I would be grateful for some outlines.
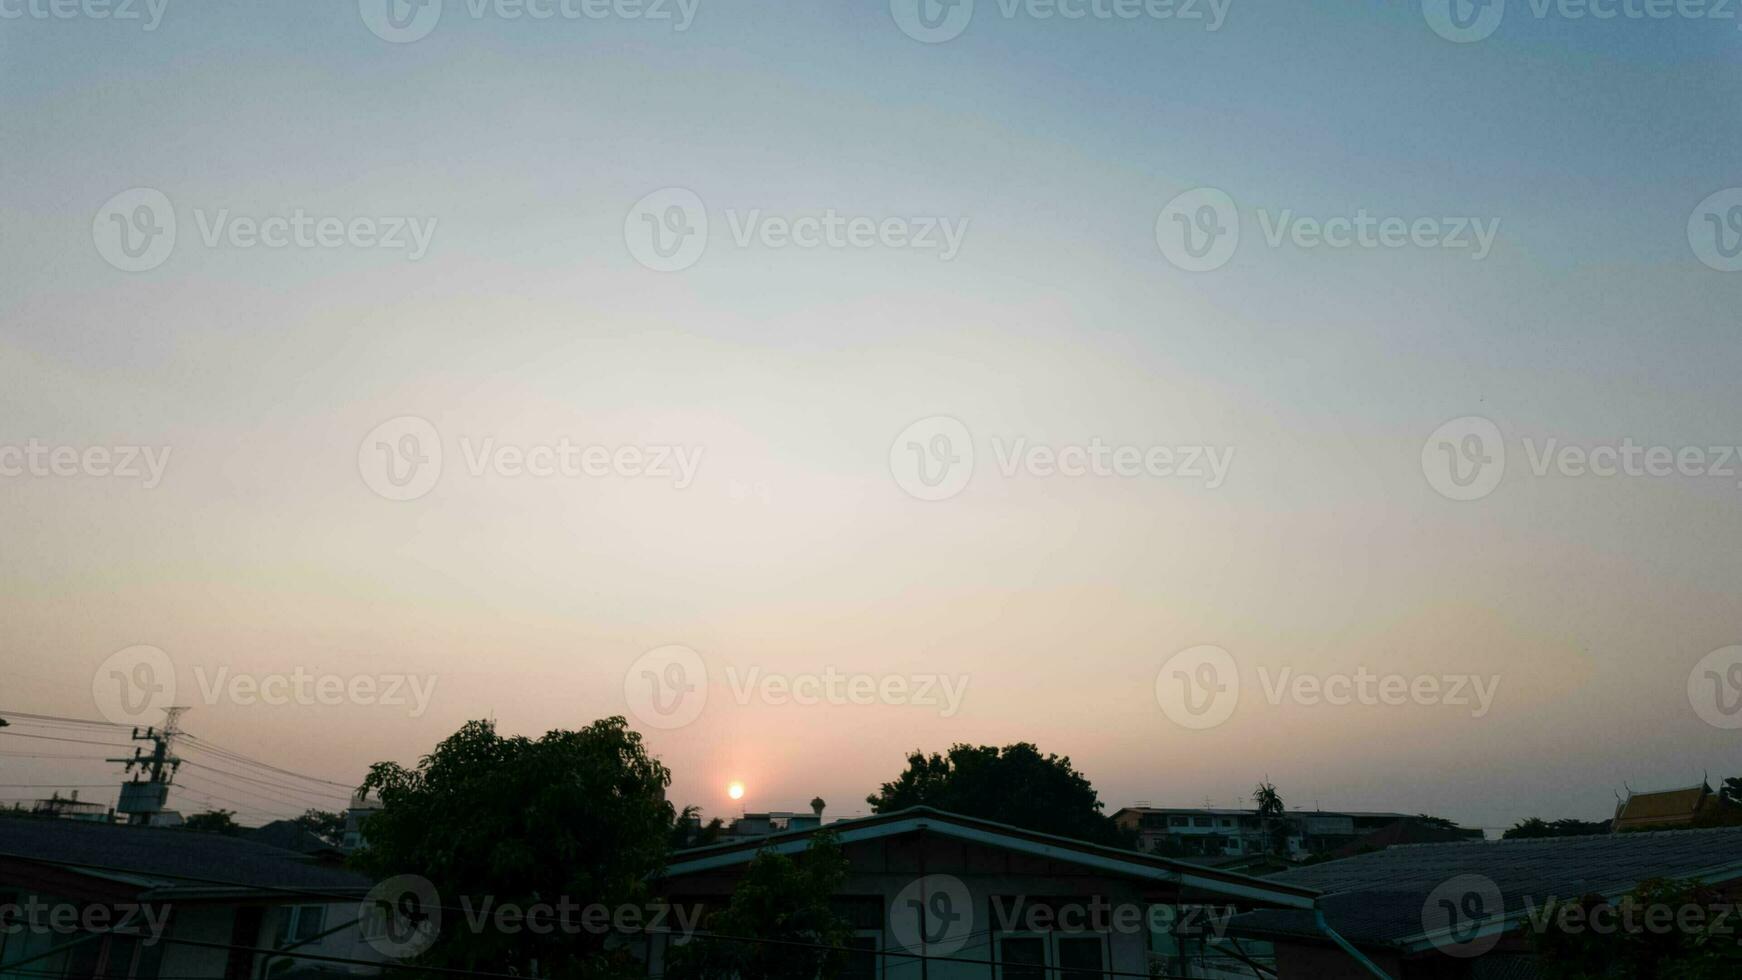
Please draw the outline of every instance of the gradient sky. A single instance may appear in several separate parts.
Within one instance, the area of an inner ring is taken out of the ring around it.
[[[801,808],[815,794],[846,816],[917,747],[1026,740],[1073,758],[1110,805],[1233,803],[1267,774],[1291,804],[1430,812],[1493,828],[1530,816],[1605,818],[1617,791],[1742,775],[1737,733],[1706,725],[1688,703],[1688,671],[1711,650],[1742,642],[1742,493],[1735,478],[1597,479],[1531,475],[1520,440],[1707,447],[1742,443],[1740,275],[1706,268],[1688,246],[1687,219],[1702,198],[1742,183],[1742,35],[1736,22],[1539,19],[1519,0],[1490,39],[1455,45],[1431,32],[1418,4],[1234,2],[1219,32],[1175,21],[1007,20],[986,0],[960,38],[930,46],[905,36],[884,4],[701,2],[687,32],[639,20],[505,21],[452,1],[428,38],[390,45],[368,31],[354,2],[170,3],[158,28],[81,18],[0,20],[0,444],[172,446],[164,482],[0,476],[0,708],[95,718],[91,675],[117,649],[160,646],[183,672],[420,674],[438,684],[427,714],[370,706],[196,704],[184,725],[205,738],[286,767],[349,783],[378,758],[409,762],[470,717],[528,734],[626,712],[624,674],[643,651],[673,643],[698,650],[715,681],[700,719],[647,737],[674,774],[673,800],[727,815],[726,783],[744,779],[750,809]],[[1170,654],[1199,643],[1225,647],[1245,669],[1501,675],[1488,716],[1449,706],[1271,705],[1247,691],[1230,721],[1204,732],[1175,726],[1156,704],[1154,678]],[[459,438],[703,446],[698,480],[471,478],[460,472]],[[970,222],[960,253],[734,247],[723,214],[757,208],[777,214],[942,215]],[[1229,480],[1004,478],[991,438],[1235,448]],[[1493,253],[1267,248],[1255,214],[1469,216],[1501,221]],[[429,253],[203,247],[194,213],[434,217]],[[722,672],[814,673],[828,666],[859,674],[967,674],[963,708],[736,704]],[[940,414],[965,422],[981,459],[966,491],[940,503],[909,498],[888,471],[889,444],[912,421]],[[1185,273],[1156,247],[1156,214],[1174,195],[1204,185],[1228,191],[1244,215],[1242,248],[1224,269]],[[699,193],[714,225],[703,261],[679,273],[644,269],[625,246],[624,217],[642,195],[672,185]],[[1478,502],[1447,501],[1423,477],[1421,445],[1448,418],[1492,418],[1514,455],[1498,490]],[[358,475],[358,444],[379,422],[424,417],[444,436],[448,470],[423,499],[384,501]],[[98,254],[91,223],[107,199],[134,186],[160,189],[177,207],[179,245],[161,268],[125,274]],[[103,781],[113,767],[0,757],[1,783]]]

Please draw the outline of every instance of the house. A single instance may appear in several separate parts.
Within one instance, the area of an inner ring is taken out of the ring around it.
[[[1220,943],[1220,931],[1234,909],[1281,908],[1311,913],[1314,895],[1310,888],[1220,871],[1164,857],[1058,837],[921,807],[830,823],[851,868],[835,901],[854,928],[855,951],[848,975],[858,978],[949,980],[954,977],[1038,977],[1058,970],[1149,975],[1152,967],[1178,975]],[[757,852],[802,853],[819,828],[807,827],[677,852],[660,886],[661,896],[674,907],[715,905],[726,901]],[[683,941],[681,936],[655,935],[646,938],[650,976],[662,975],[670,943]]]
[[[726,840],[757,838],[784,831],[814,829],[821,826],[825,802],[819,798],[814,798],[811,802],[812,812],[807,814],[788,811],[772,811],[764,813],[746,813],[730,822],[721,833],[721,839]]]
[[[113,822],[113,813],[110,808],[100,803],[79,801],[78,791],[74,790],[69,798],[63,798],[57,793],[52,794],[51,798],[37,800],[32,808],[32,814],[38,817],[96,822]]]
[[[1387,824],[1329,852],[1330,858],[1343,858],[1400,845],[1453,842],[1484,839],[1481,829],[1470,829],[1444,826],[1415,817],[1406,817]]]
[[[1722,807],[1719,798],[1703,780],[1698,786],[1644,793],[1628,792],[1626,799],[1618,801],[1611,829],[1616,832],[1650,829],[1670,829],[1696,826],[1702,820],[1714,815]]]
[[[100,976],[107,980],[259,980],[291,974],[375,973],[382,956],[368,943],[359,924],[361,904],[371,881],[331,863],[241,838],[179,830],[0,815],[0,913],[13,928],[0,931],[0,980]],[[328,964],[259,955],[249,949],[286,949],[294,945],[302,953],[361,961],[365,964]]]
[[[1136,833],[1141,850],[1178,856],[1217,858],[1267,854],[1273,851],[1272,831],[1255,808],[1157,807],[1142,805],[1120,809],[1112,815],[1118,825]],[[1418,817],[1395,812],[1295,810],[1278,817],[1289,857],[1297,859],[1344,849],[1392,825],[1423,821]],[[1455,828],[1451,831],[1461,838],[1480,838],[1481,830]]]
[[[1232,939],[1271,943],[1277,980],[1370,980],[1374,975],[1332,936],[1339,936],[1394,980],[1469,980],[1537,976],[1530,930],[1543,925],[1530,917],[1553,901],[1574,901],[1593,895],[1612,901],[1650,878],[1697,879],[1725,894],[1730,902],[1742,894],[1742,827],[1713,829],[1397,846],[1381,851],[1289,870],[1266,881],[1317,891],[1322,923],[1309,911],[1264,908],[1234,916],[1227,931]]]

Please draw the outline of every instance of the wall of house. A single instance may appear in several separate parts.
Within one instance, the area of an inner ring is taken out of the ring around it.
[[[965,918],[965,928],[955,927],[948,935],[966,937],[960,948],[947,954],[953,960],[1001,961],[1000,937],[1021,923],[1009,922],[1010,899],[1061,899],[1086,911],[1097,897],[1109,905],[1129,907],[1136,918],[1135,928],[1100,932],[1108,970],[1147,975],[1151,934],[1143,912],[1155,901],[1173,901],[1177,896],[1168,885],[1151,886],[1073,865],[937,837],[888,839],[845,845],[852,872],[837,895],[874,898],[882,913],[882,928],[876,931],[879,949],[917,951],[904,946],[893,927],[890,910],[899,897],[904,901],[916,895],[909,887],[922,877],[947,876],[960,882],[967,900],[950,899],[940,911]],[[736,869],[715,875],[690,875],[667,883],[666,896],[672,902],[729,896],[737,879]],[[934,959],[924,972],[927,980],[999,977],[998,968],[990,962],[946,962]],[[889,980],[921,977],[918,960],[884,956],[879,976]],[[665,940],[652,943],[650,976],[664,971]],[[1041,938],[1048,944],[1048,965],[1057,966],[1056,939],[1065,932],[1056,929]],[[928,898],[952,893],[946,885],[931,889]],[[1006,903],[995,907],[994,897]]]

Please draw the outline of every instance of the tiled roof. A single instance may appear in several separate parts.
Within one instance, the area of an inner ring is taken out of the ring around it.
[[[1324,891],[1318,903],[1332,927],[1353,942],[1386,945],[1407,943],[1424,932],[1423,908],[1435,888],[1461,875],[1479,875],[1492,881],[1501,895],[1509,917],[1548,900],[1623,893],[1647,878],[1703,878],[1708,884],[1742,877],[1742,827],[1485,842],[1407,845],[1292,870],[1266,880]],[[1279,910],[1262,910],[1235,916],[1230,928],[1242,934],[1318,936],[1310,914]]]
[[[148,887],[203,891],[223,890],[218,881],[255,889],[307,889],[344,895],[366,892],[372,882],[364,876],[294,852],[237,837],[175,829],[122,826],[71,820],[0,817],[0,859],[46,862],[104,877],[136,879]]]
[[[1710,793],[1709,787],[1703,785],[1681,789],[1646,793],[1631,793],[1618,810],[1616,819],[1618,824],[1674,818],[1692,818],[1698,814],[1702,804]]]

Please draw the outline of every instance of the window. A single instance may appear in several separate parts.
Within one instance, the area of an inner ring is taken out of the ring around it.
[[[1226,818],[1220,818],[1216,821],[1218,827],[1228,828],[1233,826],[1233,820]]]
[[[1047,980],[1046,959],[1046,940],[1037,936],[1004,936],[999,942],[999,960],[1001,980]]]
[[[1188,819],[1183,816],[1171,816],[1168,820],[1169,826],[1180,827],[1188,826]]]
[[[277,946],[284,947],[309,941],[321,934],[325,926],[325,906],[317,905],[285,906],[280,909],[277,937]]]
[[[1102,938],[1098,936],[1075,936],[1057,938],[1059,974],[1060,980],[1093,980],[1104,975],[1105,971],[1104,947]]]
[[[879,936],[871,934],[856,934],[848,940],[847,944],[853,951],[846,956],[843,966],[838,976],[843,980],[875,980],[879,975]]]
[[[1193,817],[1193,826],[1198,827],[1211,827],[1213,824],[1211,817]]]

